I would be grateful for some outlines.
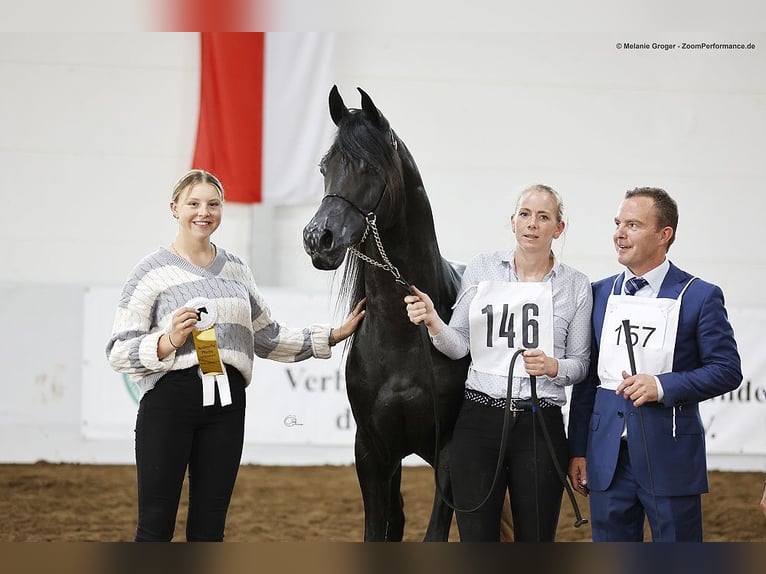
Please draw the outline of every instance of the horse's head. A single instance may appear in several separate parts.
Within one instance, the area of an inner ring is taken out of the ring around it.
[[[324,178],[325,195],[317,212],[304,229],[304,247],[316,268],[326,270],[337,269],[343,261],[347,248],[356,245],[363,239],[367,225],[367,217],[374,215],[380,228],[385,228],[397,198],[403,190],[402,166],[398,153],[398,141],[388,122],[365,92],[358,88],[362,98],[362,109],[350,109],[346,107],[335,85],[329,94],[329,106],[331,118],[338,128],[336,139],[321,161],[320,170]]]

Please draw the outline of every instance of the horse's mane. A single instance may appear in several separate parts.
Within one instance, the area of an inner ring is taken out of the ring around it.
[[[351,110],[351,113],[344,117],[338,128],[335,141],[325,155],[325,159],[339,153],[343,165],[356,164],[362,169],[374,171],[381,174],[385,184],[385,191],[376,212],[383,227],[389,215],[394,213],[405,192],[402,165],[398,155],[398,139],[385,119],[381,118],[381,127],[376,126],[361,110]],[[370,198],[376,203],[379,198]]]
[[[385,186],[381,198],[370,198],[369,203],[359,207],[365,209],[375,209],[379,229],[385,229],[387,223],[402,205],[405,192],[405,184],[402,163],[397,152],[409,153],[389,126],[387,121],[381,116],[381,127],[376,126],[363,111],[355,109],[345,116],[338,127],[336,139],[324,157],[322,161],[339,154],[343,166],[354,166],[381,174]],[[347,307],[350,311],[365,295],[365,264],[355,256],[347,253],[339,294],[338,307]],[[370,238],[361,249],[365,251]]]

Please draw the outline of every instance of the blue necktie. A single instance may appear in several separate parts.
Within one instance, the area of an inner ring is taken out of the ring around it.
[[[625,291],[626,295],[633,296],[639,290],[645,286],[648,285],[648,281],[642,277],[634,277],[626,281],[625,287]]]

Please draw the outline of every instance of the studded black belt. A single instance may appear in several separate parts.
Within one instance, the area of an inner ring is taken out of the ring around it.
[[[487,406],[506,409],[507,402],[507,398],[494,398],[482,392],[465,388],[465,398],[474,402]],[[511,398],[510,410],[516,412],[527,411],[531,411],[533,406],[532,399],[517,399]],[[544,398],[538,400],[540,408],[559,408],[558,405]]]

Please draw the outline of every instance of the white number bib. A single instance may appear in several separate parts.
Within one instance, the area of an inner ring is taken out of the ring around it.
[[[477,371],[507,376],[514,351],[519,348],[531,349],[538,348],[553,357],[553,312],[552,289],[550,282],[511,282],[485,281],[478,284],[476,294],[471,303],[469,311],[470,344],[473,367]],[[519,356],[514,366],[513,377],[529,377]]]
[[[598,373],[602,387],[614,390],[623,381],[622,372],[631,373],[624,321],[629,321],[630,332],[637,373],[644,373],[654,375],[672,371],[676,338],[682,298],[692,279],[684,288],[677,299],[642,297],[612,294],[608,299],[602,328],[598,366]]]

